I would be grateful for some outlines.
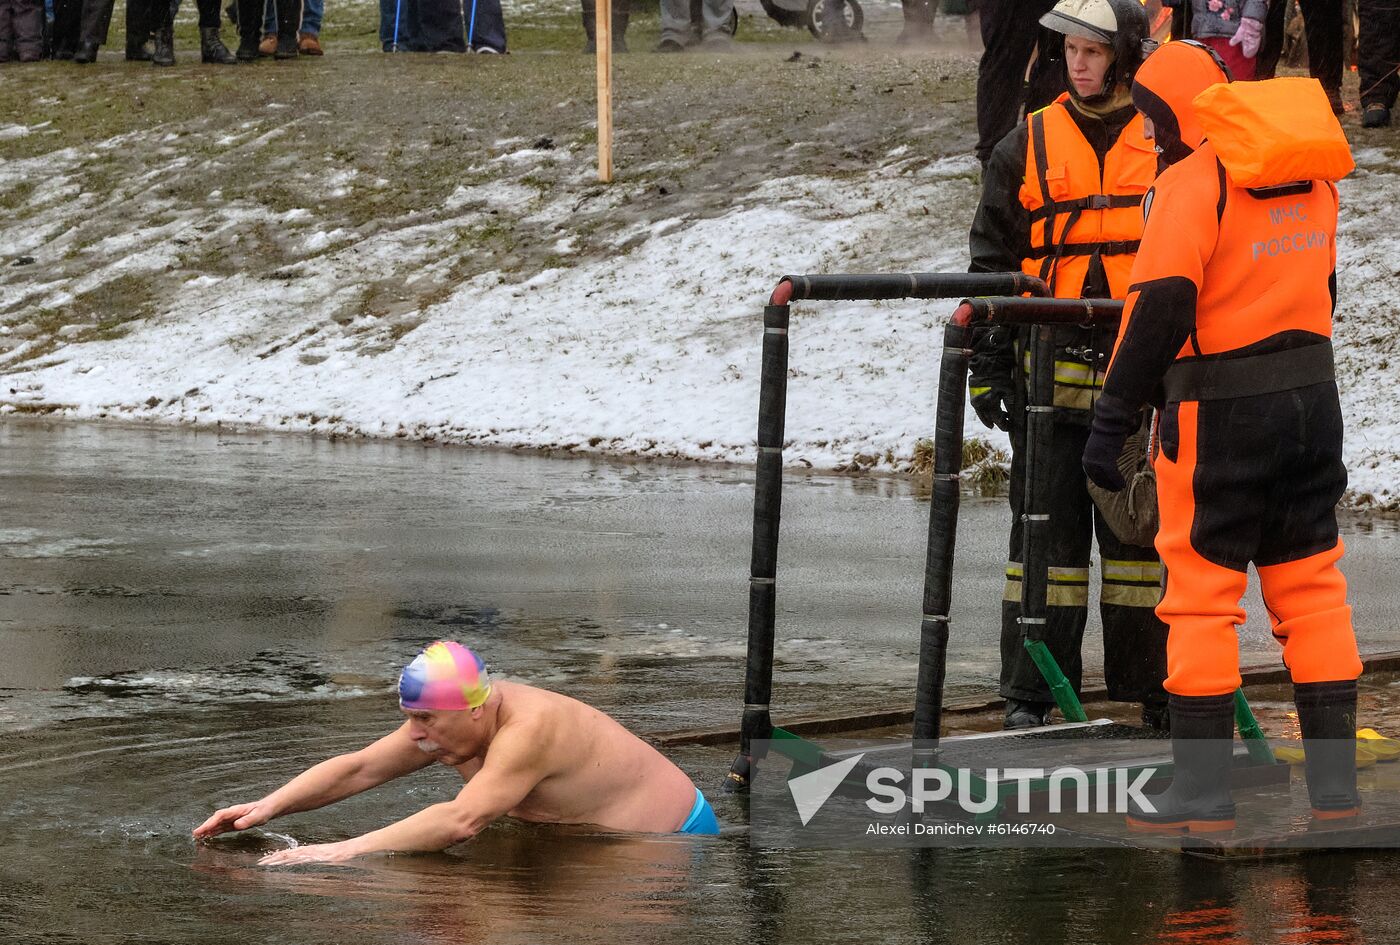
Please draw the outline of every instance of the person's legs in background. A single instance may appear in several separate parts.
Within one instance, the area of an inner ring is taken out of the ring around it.
[[[656,48],[657,52],[676,52],[683,51],[690,41],[692,36],[689,0],[660,0],[660,39]]]
[[[730,31],[733,0],[703,0],[701,7],[702,22],[701,37],[703,43],[727,45],[732,41],[732,35]]]
[[[221,19],[220,0],[198,0],[197,4],[200,39],[201,62],[208,64],[236,64],[236,58],[223,42],[220,35]]]
[[[324,11],[324,0],[303,0],[302,14],[298,37],[298,44],[299,52],[303,55],[322,56],[323,52],[319,39]]]
[[[298,41],[298,31],[302,16],[302,0],[277,0],[277,41],[274,56],[279,60],[296,58],[299,54]]]
[[[500,0],[463,0],[463,12],[470,35],[468,39],[468,47],[470,51],[493,53],[507,53],[506,33]]]
[[[127,0],[126,11],[126,32],[128,47],[135,38],[143,41],[149,35],[154,41],[150,59],[156,66],[171,66],[176,62],[173,41],[173,23],[176,6],[168,0]]]
[[[235,54],[239,62],[252,62],[257,60],[261,54],[259,45],[262,37],[263,16],[265,4],[263,0],[237,0],[237,5],[240,42]]]
[[[630,0],[611,0],[611,11],[612,48],[614,52],[626,52],[625,35],[630,15]],[[595,0],[581,0],[581,8],[582,22],[586,37],[584,53],[592,53],[596,51],[596,11]]]
[[[1358,0],[1359,18],[1359,60],[1360,98],[1363,111],[1363,126],[1371,128],[1388,126],[1400,91],[1400,13],[1400,0]]]
[[[82,9],[82,0],[53,0],[53,22],[51,34],[52,57],[56,59],[72,59],[78,44]]]
[[[1287,4],[1286,0],[1276,0],[1269,4],[1269,9],[1264,24],[1263,37],[1260,48],[1255,60],[1255,78],[1261,80],[1275,78],[1284,43],[1286,24],[1285,19]]]
[[[1341,114],[1343,110],[1341,91],[1344,63],[1344,37],[1341,0],[1299,0],[1299,7],[1303,15],[1308,54],[1310,75],[1320,81],[1326,91],[1335,113]]]
[[[265,0],[264,9],[261,25],[261,34],[259,50],[261,56],[273,56],[276,51],[277,27],[277,0]]]
[[[980,21],[984,49],[978,65],[976,110],[978,130],[977,157],[985,165],[994,147],[1017,123],[1020,117],[1026,69],[1040,36],[1039,18],[1053,6],[1053,0],[981,0]]]
[[[420,0],[418,7],[418,18],[417,41],[414,46],[415,50],[429,52],[466,52],[464,15],[470,16],[470,0],[466,0],[468,5],[466,11],[457,0]]]
[[[99,47],[106,44],[113,10],[113,0],[84,0],[82,7],[79,41],[72,60],[81,64],[95,61]]]

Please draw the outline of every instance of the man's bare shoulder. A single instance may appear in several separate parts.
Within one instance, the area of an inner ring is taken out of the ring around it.
[[[553,749],[552,754],[561,758],[571,756],[575,749],[594,744],[597,737],[610,737],[626,731],[618,722],[602,711],[570,696],[521,683],[504,682],[495,684],[501,688],[502,705],[499,730],[492,744],[502,743],[512,746],[512,755],[522,743],[537,751],[544,746]]]

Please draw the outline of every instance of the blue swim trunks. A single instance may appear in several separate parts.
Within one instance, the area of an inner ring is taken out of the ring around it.
[[[719,825],[715,814],[710,804],[701,791],[697,787],[695,801],[688,817],[678,832],[683,834],[702,835],[719,835]]]

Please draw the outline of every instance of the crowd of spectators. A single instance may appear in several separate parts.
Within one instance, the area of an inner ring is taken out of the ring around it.
[[[1146,0],[1150,13],[1163,6],[1172,9],[1172,35],[1198,40],[1212,49],[1238,79],[1272,78],[1284,47],[1287,11],[1296,3],[1303,19],[1310,74],[1321,82],[1339,115],[1342,111],[1346,4],[1338,0]],[[1047,0],[971,0],[970,7],[979,14],[984,50],[978,75],[978,156],[983,160],[1024,112],[1043,106],[1057,94],[1060,70],[1054,43],[1047,43],[1037,21],[1053,4]],[[219,0],[198,0],[201,61],[218,64],[323,55],[320,36],[325,0],[234,0],[226,10],[240,40],[234,53],[221,40]],[[500,0],[379,0],[381,48],[386,52],[507,53],[506,28]],[[0,0],[0,61],[32,62],[46,57],[91,63],[107,40],[115,0]],[[1388,126],[1400,87],[1400,0],[1358,0],[1358,64],[1364,125],[1370,127]],[[680,52],[697,45],[720,50],[732,44],[736,19],[732,0],[661,0],[661,32],[657,52]],[[181,0],[127,0],[125,7],[126,60],[174,64],[173,20]],[[625,52],[630,0],[611,0],[614,51]],[[587,52],[595,48],[595,0],[580,0]],[[905,17],[921,29],[931,23],[931,3],[905,1]]]

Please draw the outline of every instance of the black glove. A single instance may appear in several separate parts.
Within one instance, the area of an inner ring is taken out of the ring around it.
[[[1009,379],[1005,381],[999,379],[988,381],[973,379],[969,382],[970,402],[980,421],[989,429],[994,427],[1003,431],[1010,431],[1010,420],[1009,411],[1012,394]]]
[[[1137,410],[1131,409],[1121,400],[1111,395],[1104,395],[1095,403],[1090,432],[1082,459],[1083,468],[1090,481],[1101,488],[1113,492],[1122,491],[1127,484],[1117,464],[1127,438],[1138,429],[1140,420]]]

